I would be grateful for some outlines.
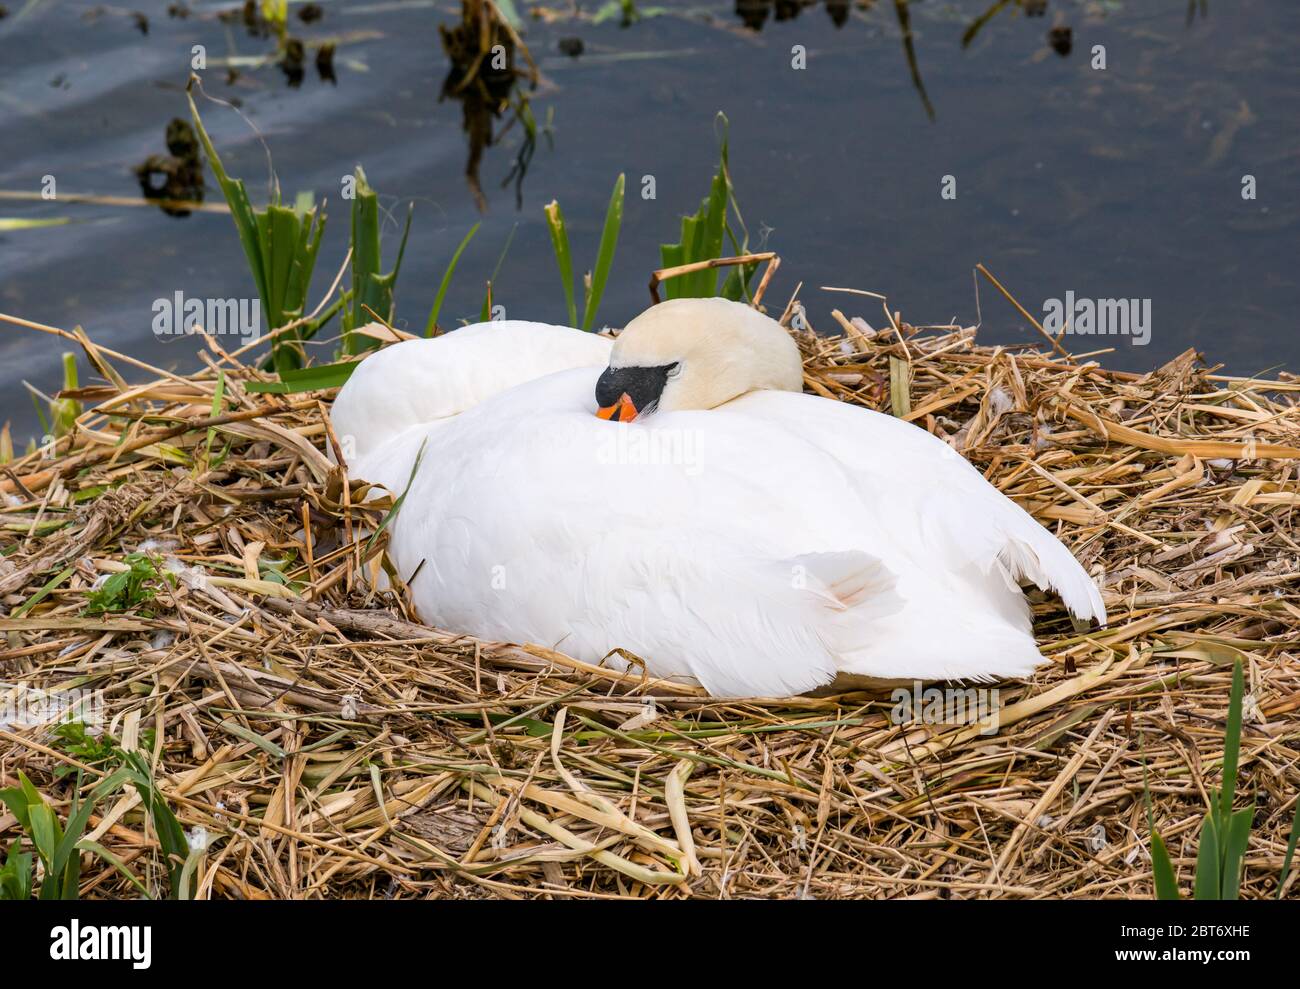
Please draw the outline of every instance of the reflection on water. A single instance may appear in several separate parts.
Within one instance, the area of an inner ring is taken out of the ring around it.
[[[502,186],[515,182],[517,208],[522,208],[522,183],[536,146],[536,127],[522,82],[535,89],[539,72],[526,46],[495,6],[482,0],[461,0],[461,22],[452,25],[440,24],[438,28],[444,50],[451,64],[441,88],[440,100],[451,99],[462,104],[462,127],[470,144],[465,173],[472,194],[480,212],[488,207],[479,174],[484,151],[503,135],[494,133],[496,123],[508,109],[511,114],[505,129],[518,125],[525,135],[514,165]],[[522,60],[528,68],[518,67],[517,62]]]
[[[822,6],[837,29],[848,23],[852,7],[847,0],[735,0],[735,13],[744,26],[754,31],[761,31],[770,17],[777,23],[794,20],[805,8]],[[890,0],[896,18],[905,59],[913,85],[929,118],[935,120],[935,109],[926,91],[919,64],[912,27],[912,0]],[[1001,13],[1017,13],[1029,18],[1042,17],[1047,13],[1049,0],[995,0],[992,4],[971,20],[962,37],[962,48],[968,48],[984,27]],[[1073,45],[1073,30],[1059,12],[1056,21],[1046,32],[1046,41],[1049,47],[1062,57],[1070,55]],[[876,0],[858,0],[854,6],[861,16],[874,8]],[[1190,0],[1189,19],[1197,9],[1208,14],[1208,0]]]
[[[847,0],[735,0],[735,12],[746,28],[760,32],[770,15],[776,23],[794,20],[805,8],[823,6],[832,24],[838,29],[848,23],[851,7]],[[920,73],[911,26],[910,0],[892,0],[908,69],[913,83],[928,117],[933,121],[935,113]],[[1012,0],[999,0],[984,17],[985,21],[1003,7],[1007,6]],[[870,11],[876,0],[858,0],[857,7],[860,12]],[[1035,3],[1041,0],[1021,0],[1022,3]]]
[[[919,95],[927,115],[932,122],[935,118],[935,110],[927,94],[921,75],[914,42],[914,37],[911,26],[911,16],[908,0],[893,0],[907,63],[913,85]]]
[[[450,63],[439,93],[439,102],[449,100],[461,104],[463,130],[468,148],[465,174],[473,201],[481,212],[489,208],[479,175],[484,154],[512,128],[518,126],[524,137],[501,187],[514,186],[517,209],[522,207],[522,184],[536,147],[538,129],[529,104],[529,91],[536,89],[540,75],[524,41],[495,5],[485,0],[461,0],[459,18],[437,25],[442,48]],[[234,53],[214,64],[226,64],[226,84],[234,86],[241,76],[241,67],[253,72],[273,65],[279,69],[289,90],[302,87],[310,58],[320,80],[338,86],[335,59],[340,40],[325,38],[305,41],[288,33],[288,23],[268,19],[259,0],[245,0],[242,6],[220,10],[215,16],[225,24],[241,23],[248,38],[271,43],[261,57]],[[171,192],[180,191],[180,179],[172,175],[173,162],[152,158],[138,171],[146,197],[176,199],[157,185],[160,177]],[[307,26],[321,21],[325,12],[321,4],[295,4],[296,19]],[[187,19],[193,11],[172,5],[173,18]],[[581,53],[582,39],[568,39],[572,55]],[[186,215],[185,210],[167,210],[175,215]]]
[[[222,11],[218,16],[229,24],[237,20],[241,21],[248,35],[255,38],[271,37],[277,33],[276,26],[262,16],[260,3],[256,0],[246,0],[241,8],[233,8]]]
[[[1028,18],[1045,16],[1048,8],[1048,0],[1009,0],[995,0],[992,4],[978,16],[972,20],[962,36],[962,45],[964,49],[974,41],[983,27],[1000,14],[1009,13],[1019,10]]]
[[[818,0],[735,0],[735,12],[745,26],[755,31],[761,30],[770,16],[778,23],[795,19],[804,8],[818,5]],[[827,8],[837,28],[847,21],[848,4],[835,4],[827,3]],[[835,10],[842,12],[842,18],[837,17]]]

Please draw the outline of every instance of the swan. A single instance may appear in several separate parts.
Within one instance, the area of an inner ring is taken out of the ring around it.
[[[882,680],[978,680],[1027,676],[1042,663],[1021,581],[1055,591],[1078,618],[1105,622],[1105,608],[1094,583],[1065,546],[943,442],[917,426],[878,412],[803,393],[799,348],[779,323],[744,305],[722,299],[681,299],[658,304],[632,320],[599,360],[562,326],[546,331],[556,340],[570,334],[573,351],[531,346],[529,324],[460,330],[438,340],[405,342],[386,353],[421,350],[423,364],[387,357],[409,374],[395,382],[362,373],[385,353],[364,362],[336,399],[333,420],[361,431],[353,473],[407,495],[390,524],[390,555],[424,622],[487,639],[537,643],[590,663],[642,664],[649,675],[697,682],[714,696],[786,696],[821,687],[844,675]],[[474,333],[499,378],[441,356],[461,333]],[[492,351],[552,355],[546,366],[499,368]],[[384,416],[397,408],[440,413],[428,423]]]

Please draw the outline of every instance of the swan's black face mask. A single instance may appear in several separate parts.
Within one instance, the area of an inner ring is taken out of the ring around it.
[[[596,384],[595,395],[599,408],[597,415],[603,419],[626,422],[655,411],[670,374],[679,366],[676,362],[667,365],[651,367],[633,366],[618,368],[608,367],[601,375]]]

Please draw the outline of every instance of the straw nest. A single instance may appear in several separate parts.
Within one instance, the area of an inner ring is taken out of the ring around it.
[[[810,391],[895,413],[945,438],[1068,544],[1104,588],[1110,626],[1077,631],[1054,599],[1035,598],[1036,630],[1050,664],[1029,682],[1001,683],[999,726],[893,723],[889,689],[790,699],[712,700],[695,689],[585,665],[542,647],[485,642],[420,625],[400,598],[369,593],[359,573],[383,508],[328,461],[327,395],[252,394],[246,384],[266,377],[208,340],[205,371],[128,387],[115,369],[126,359],[75,335],[106,384],[81,390],[88,409],[51,459],[33,455],[3,467],[0,682],[102,691],[108,732],[151,759],[157,783],[184,825],[209,835],[195,874],[198,897],[1144,897],[1152,895],[1146,796],[1187,891],[1208,790],[1219,782],[1231,664],[1245,661],[1246,695],[1239,792],[1258,797],[1242,895],[1274,896],[1300,780],[1300,673],[1294,657],[1300,624],[1300,548],[1290,532],[1298,504],[1296,380],[1256,381],[1210,373],[1191,351],[1147,375],[1116,372],[1050,349],[979,347],[971,327],[912,327],[887,310],[879,332],[836,311],[839,337],[800,332]],[[165,893],[166,862],[133,792],[104,802],[91,822],[93,835],[144,882]],[[45,729],[0,730],[0,777],[12,786],[20,769],[65,813],[73,778],[55,769],[82,762]],[[151,552],[174,578],[157,583],[155,599],[127,613],[88,613],[89,592],[133,551]],[[88,856],[82,896],[137,895],[117,869]],[[1,815],[0,842],[17,836],[14,817]],[[792,302],[784,319],[806,328],[806,314]],[[870,316],[879,303],[846,295]]]

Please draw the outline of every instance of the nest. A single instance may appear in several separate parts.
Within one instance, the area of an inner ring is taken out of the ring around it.
[[[58,446],[0,467],[7,505],[0,516],[1,682],[31,689],[100,691],[104,732],[147,758],[157,785],[185,828],[208,837],[193,873],[196,897],[664,897],[1150,897],[1149,811],[1188,890],[1209,790],[1220,782],[1231,666],[1243,660],[1247,688],[1238,793],[1257,798],[1241,895],[1274,897],[1300,781],[1300,670],[1296,663],[1300,551],[1290,525],[1300,498],[1295,380],[1254,381],[1212,373],[1190,352],[1148,375],[1117,372],[1050,349],[980,347],[970,327],[911,327],[889,312],[882,331],[835,311],[841,337],[798,332],[810,391],[891,412],[943,437],[1070,547],[1103,588],[1110,625],[1077,630],[1054,598],[1034,597],[1036,634],[1049,662],[1031,681],[999,683],[997,724],[899,722],[890,689],[849,690],[789,699],[718,700],[690,687],[585,664],[537,645],[487,642],[420,625],[399,593],[376,594],[360,576],[368,558],[382,556],[387,535],[370,539],[387,507],[330,462],[327,394],[275,395],[247,390],[265,376],[209,339],[205,371],[128,386],[113,367],[125,359],[75,336],[106,382],[74,395],[90,406]],[[77,767],[89,783],[106,770],[43,727],[0,729],[0,778],[8,787],[22,770],[65,816]],[[124,791],[97,807],[90,833],[149,889],[165,895],[168,864],[136,794]],[[166,573],[123,611],[93,604],[106,576],[128,569],[132,553]],[[80,890],[83,897],[139,896],[120,870],[87,854]],[[0,813],[0,842],[20,834],[13,816]],[[808,317],[793,303],[785,319],[804,330]]]

